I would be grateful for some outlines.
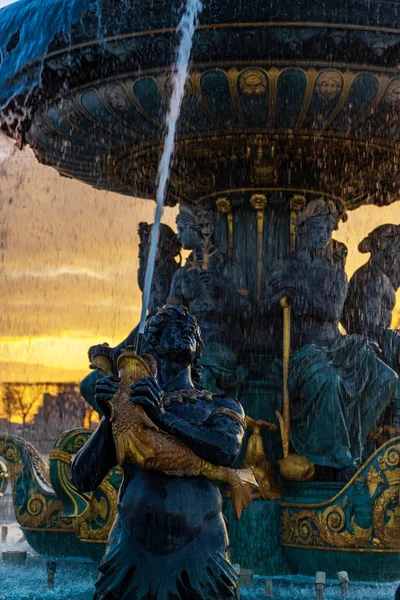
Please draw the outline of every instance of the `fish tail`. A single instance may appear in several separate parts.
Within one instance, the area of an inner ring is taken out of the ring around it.
[[[232,469],[231,472],[232,477],[231,480],[231,488],[233,507],[237,519],[240,519],[243,510],[246,509],[251,502],[253,497],[253,490],[258,489],[258,485],[254,475],[253,468],[251,467],[244,469]]]

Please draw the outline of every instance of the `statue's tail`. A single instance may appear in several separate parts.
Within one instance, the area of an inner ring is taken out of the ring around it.
[[[258,489],[258,484],[254,476],[253,468],[250,467],[245,469],[231,469],[231,475],[230,479],[233,508],[237,519],[240,519],[243,510],[246,509],[253,499],[253,491]]]

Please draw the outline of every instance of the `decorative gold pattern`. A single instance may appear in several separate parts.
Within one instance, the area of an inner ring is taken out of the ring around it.
[[[282,545],[292,547],[314,549],[373,552],[400,552],[400,508],[399,504],[400,494],[400,437],[388,442],[373,455],[339,494],[329,500],[319,504],[299,504],[282,502]]]
[[[294,221],[298,212],[304,208],[306,204],[306,200],[305,196],[296,194],[290,199],[290,250],[293,251],[296,249],[296,239]]]
[[[86,510],[74,520],[74,529],[77,536],[82,542],[102,542],[107,540],[109,533],[117,515],[117,501],[118,491],[109,481],[109,475],[100,485],[95,494],[94,493]],[[99,492],[103,495],[98,499]]]
[[[72,530],[72,520],[63,516],[63,504],[56,496],[52,488],[49,478],[49,469],[41,456],[31,444],[20,438],[16,438],[10,435],[1,435],[0,440],[0,453],[7,461],[13,487],[14,511],[18,522],[22,528],[29,528],[33,530],[60,531],[67,531]]]
[[[331,68],[302,65],[290,66],[304,73],[307,83],[299,118],[293,130],[279,130],[276,118],[278,80],[286,68],[277,68],[267,61],[260,61],[251,65],[239,63],[235,66],[220,65],[218,69],[226,78],[238,126],[227,131],[225,126],[202,90],[201,79],[213,70],[192,71],[189,87],[198,101],[200,109],[211,123],[213,130],[211,136],[209,129],[196,133],[189,141],[190,133],[178,135],[176,147],[176,160],[172,168],[168,201],[172,203],[182,200],[191,203],[197,202],[199,197],[206,197],[216,189],[215,172],[231,162],[248,160],[248,172],[251,177],[248,187],[274,187],[283,191],[286,186],[277,184],[289,180],[283,165],[294,165],[294,171],[305,168],[314,174],[311,184],[293,186],[293,191],[343,196],[349,209],[354,209],[366,201],[380,203],[388,201],[397,193],[398,180],[397,169],[398,146],[393,143],[390,122],[374,140],[361,138],[360,126],[382,105],[382,99],[389,103],[396,102],[398,74],[375,72],[369,74],[378,82],[378,90],[371,102],[351,124],[350,131],[331,130],[330,126],[345,112],[353,85],[360,73],[359,66],[345,69],[341,66]],[[127,194],[152,196],[160,149],[158,140],[161,126],[146,110],[134,93],[135,83],[147,77],[155,81],[163,98],[169,73],[165,70],[154,70],[145,74],[131,74],[123,81],[110,81],[95,89],[111,119],[118,120],[119,126],[143,136],[147,132],[140,129],[140,121],[132,123],[127,114],[131,105],[156,129],[153,139],[137,142],[132,140],[132,146],[116,155],[108,151],[101,168],[102,174],[109,186]],[[51,150],[53,139],[66,137],[71,140],[75,131],[87,139],[87,145],[97,148],[101,131],[112,132],[112,123],[101,122],[86,111],[81,103],[87,88],[64,96],[55,107],[66,126],[61,130],[43,114],[39,116],[41,126],[33,124],[32,135],[38,154],[44,153],[46,161],[59,167],[59,155]],[[269,84],[269,122],[261,135],[247,124],[242,104],[245,93],[242,86],[251,94],[261,91],[268,80]],[[335,104],[324,122],[316,121],[317,131],[311,128],[309,109],[315,96]],[[256,146],[262,142],[262,158],[257,154],[246,157],[247,148]],[[83,124],[88,120],[96,126],[90,134]],[[277,144],[275,161],[268,155],[273,144]],[[43,136],[51,141],[47,149],[40,143]],[[40,139],[35,139],[35,128],[39,127],[42,135]],[[68,174],[67,158],[61,169]],[[326,161],[328,155],[335,155],[336,161]],[[353,160],[356,155],[363,156],[363,162]],[[218,195],[227,193],[220,188]],[[82,171],[82,180],[88,175]]]
[[[186,402],[195,403],[199,400],[203,399],[208,403],[212,401],[212,393],[205,390],[199,390],[194,388],[187,389],[175,390],[172,392],[163,392],[163,406],[168,407],[171,403],[172,399],[176,399],[179,404]]]
[[[294,544],[304,547],[321,547],[325,544],[338,548],[364,548],[371,539],[372,532],[372,528],[364,529],[355,524],[354,517],[351,521],[351,528],[353,532],[346,529],[346,516],[342,506],[335,505],[316,515],[313,511],[305,510],[299,512],[294,515],[289,510],[285,510],[282,517],[282,540],[283,544]]]
[[[70,465],[72,461],[72,456],[68,453],[59,449],[52,449],[49,454],[49,460],[52,461],[59,461],[68,465]]]
[[[251,206],[257,211],[257,301],[261,301],[262,281],[262,268],[263,246],[264,217],[266,206],[267,208],[268,202],[267,197],[262,194],[255,194],[251,196],[250,201]]]
[[[372,498],[380,484],[384,483],[384,480],[380,474],[374,466],[373,465],[367,475],[366,482],[369,489],[370,495]]]
[[[400,79],[394,79],[389,86],[386,97],[386,101],[389,103],[393,103],[397,104],[400,103]]]
[[[80,493],[72,486],[70,468],[73,454],[80,450],[90,437],[92,432],[84,428],[63,433],[56,443],[56,447],[50,452],[50,459],[52,463],[52,468],[51,472],[55,487],[64,501],[68,513],[74,515],[73,524],[75,534],[84,543],[105,543],[116,516],[117,508],[118,483],[122,476],[119,468],[113,469],[95,491],[87,494]]]
[[[277,484],[275,480],[272,468],[272,464],[266,458],[261,432],[262,428],[272,431],[277,430],[277,425],[273,423],[269,423],[263,420],[256,420],[246,415],[246,420],[247,426],[253,430],[248,440],[247,445],[246,454],[243,463],[243,467],[252,467],[254,472],[255,477],[259,486],[259,493],[262,499],[267,500],[274,500],[282,497],[282,491]]]

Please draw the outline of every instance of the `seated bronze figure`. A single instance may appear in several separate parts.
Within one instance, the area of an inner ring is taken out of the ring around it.
[[[384,410],[393,400],[397,377],[394,371],[380,359],[377,347],[365,337],[358,335],[342,335],[338,328],[348,287],[347,278],[343,268],[344,260],[335,258],[332,251],[332,233],[338,226],[341,210],[332,202],[321,198],[312,201],[299,213],[295,221],[297,248],[287,259],[278,263],[267,284],[264,306],[266,317],[276,324],[277,331],[282,330],[282,312],[279,303],[283,296],[289,298],[292,306],[290,375],[288,384],[292,410],[291,442],[296,452],[303,456],[338,480],[347,480],[362,462],[364,444],[369,433]],[[282,362],[276,358],[273,368],[274,384],[279,391],[282,385]]]

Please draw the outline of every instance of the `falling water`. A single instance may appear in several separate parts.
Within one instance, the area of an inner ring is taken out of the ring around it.
[[[143,335],[152,283],[161,220],[167,184],[169,179],[170,165],[174,149],[176,128],[180,113],[189,67],[189,62],[197,18],[202,9],[202,0],[187,0],[185,11],[178,26],[177,30],[181,37],[173,78],[173,89],[166,124],[167,128],[163,151],[158,170],[158,184],[156,198],[156,207],[154,224],[152,229],[150,249],[145,279],[141,316],[139,330],[139,336]]]

